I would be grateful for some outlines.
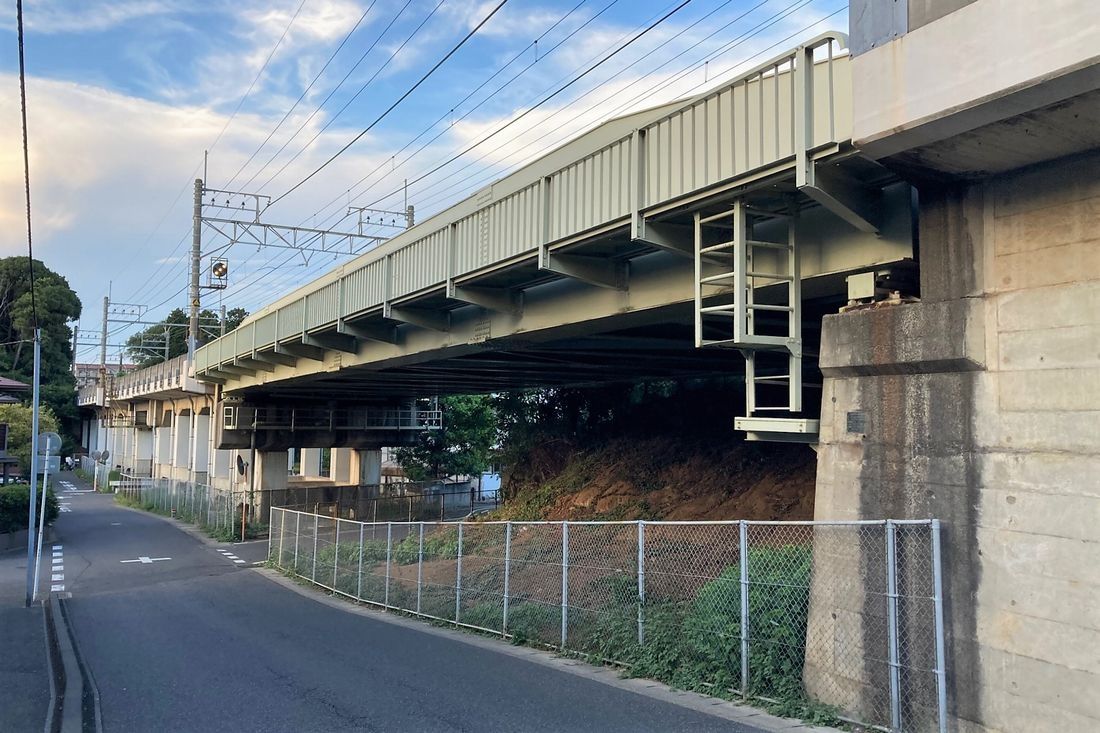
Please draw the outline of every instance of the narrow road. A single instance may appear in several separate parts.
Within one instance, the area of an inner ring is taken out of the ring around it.
[[[158,517],[118,507],[108,495],[71,493],[62,496],[71,508],[58,521],[65,584],[77,638],[100,691],[105,731],[132,733],[175,731],[578,731],[720,731],[748,733],[755,729],[479,646],[334,608],[278,585],[249,567],[267,548],[263,545],[209,545]]]

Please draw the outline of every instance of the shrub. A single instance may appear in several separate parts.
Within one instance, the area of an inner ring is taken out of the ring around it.
[[[14,532],[27,528],[30,488],[28,484],[0,485],[0,533]],[[59,513],[59,504],[53,491],[48,489],[46,499],[45,524],[50,526],[55,521]]]

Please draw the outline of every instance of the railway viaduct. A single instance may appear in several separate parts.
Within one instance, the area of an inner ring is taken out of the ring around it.
[[[333,448],[333,478],[339,483],[368,483],[378,475],[378,452],[439,420],[426,399],[439,394],[723,373],[745,374],[745,411],[730,415],[730,427],[752,439],[809,441],[819,452],[815,512],[819,519],[941,518],[945,527],[951,721],[959,731],[1093,730],[1100,726],[1100,564],[1100,123],[1100,6],[1087,0],[1034,4],[1008,0],[853,0],[850,35],[822,35],[702,95],[612,120],[260,310],[235,331],[179,359],[83,391],[80,403],[99,412],[85,427],[86,446],[111,449],[116,463],[157,475],[232,485],[235,452],[255,453],[255,474],[265,488],[285,486],[289,449],[301,450],[303,472],[317,474],[319,448]],[[813,611],[837,639],[859,637],[859,599],[816,597]],[[842,663],[809,658],[817,674],[845,678]]]

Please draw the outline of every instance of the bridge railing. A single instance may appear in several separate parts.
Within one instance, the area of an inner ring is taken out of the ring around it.
[[[223,428],[229,430],[428,430],[440,429],[442,423],[442,412],[437,409],[370,407],[353,408],[255,407],[244,405],[225,405],[222,412]]]
[[[712,695],[781,701],[792,712],[825,714],[897,731],[944,731],[946,723],[942,587],[938,521],[824,522],[501,522],[359,522],[287,509],[271,509],[269,559],[281,570],[356,601],[628,665],[632,672]]]
[[[643,217],[681,204],[686,200],[782,168],[791,169],[810,152],[851,139],[850,78],[847,55],[840,52],[847,41],[840,34],[825,34],[750,70],[704,96],[688,99],[678,108],[557,169],[524,168],[406,232],[299,291],[291,301],[262,313],[233,332],[198,349],[194,365],[197,374],[276,344],[375,311],[391,301],[446,287],[457,278],[466,278],[520,258],[541,257],[546,248],[629,225],[632,217]]]

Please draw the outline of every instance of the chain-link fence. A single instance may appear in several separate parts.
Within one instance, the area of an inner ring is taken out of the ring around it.
[[[946,729],[942,599],[937,521],[827,522],[359,522],[286,509],[271,509],[269,557],[278,568],[355,600],[628,665],[635,675],[660,679],[680,688],[787,703],[787,710],[819,711],[895,731],[942,731]]]
[[[117,493],[127,503],[143,509],[185,521],[226,539],[247,538],[262,534],[266,528],[259,522],[260,518],[253,515],[247,489],[229,490],[181,480],[129,476],[124,474],[115,487]]]

